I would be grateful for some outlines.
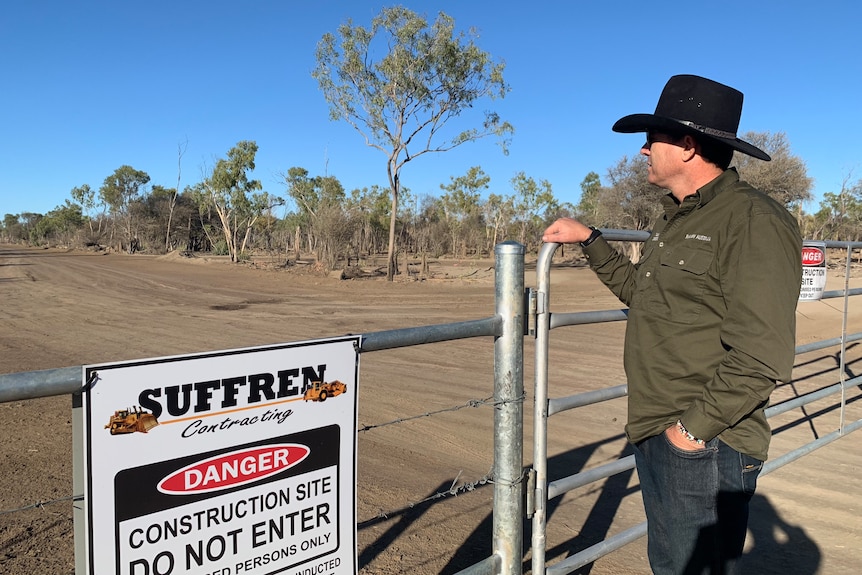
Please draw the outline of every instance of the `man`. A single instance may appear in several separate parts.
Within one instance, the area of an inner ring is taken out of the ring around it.
[[[567,217],[554,222],[542,235],[545,242],[580,243],[594,273],[630,308],[625,339],[624,361],[628,382],[628,421],[625,432],[633,446],[648,524],[648,555],[655,574],[733,573],[742,553],[748,521],[748,507],[772,435],[763,411],[777,380],[789,382],[795,354],[795,310],[800,287],[802,242],[796,222],[781,205],[740,180],[735,168],[727,168],[735,150],[769,162],[769,154],[736,137],[744,94],[732,88],[695,75],[672,76],[663,90],[654,114],[632,114],[617,121],[612,130],[625,133],[646,132],[646,141],[640,152],[648,158],[648,181],[670,191],[662,200],[664,214],[656,223],[637,264],[615,251],[601,236],[601,232]]]

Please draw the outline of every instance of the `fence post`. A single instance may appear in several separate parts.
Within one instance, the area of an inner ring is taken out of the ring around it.
[[[524,393],[523,370],[524,306],[524,246],[515,242],[504,242],[495,246],[495,290],[496,312],[502,323],[500,334],[495,340],[494,381],[495,416],[494,421],[494,472],[493,552],[500,558],[500,575],[521,575],[522,569],[524,499],[523,464],[523,409]]]

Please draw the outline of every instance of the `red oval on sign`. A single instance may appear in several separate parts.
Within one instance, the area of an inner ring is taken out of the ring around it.
[[[184,467],[163,478],[156,487],[160,492],[171,495],[184,495],[216,491],[231,488],[260,480],[282,472],[296,465],[305,459],[310,454],[310,447],[298,444],[276,444],[240,450],[206,459]]]
[[[824,264],[824,252],[820,248],[812,247],[803,247],[802,252],[802,264],[808,266],[816,266]]]

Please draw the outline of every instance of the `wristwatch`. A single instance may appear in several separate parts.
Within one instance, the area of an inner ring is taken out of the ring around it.
[[[597,228],[593,226],[589,226],[592,232],[588,238],[580,243],[580,247],[586,247],[593,243],[596,239],[602,235],[602,232]]]

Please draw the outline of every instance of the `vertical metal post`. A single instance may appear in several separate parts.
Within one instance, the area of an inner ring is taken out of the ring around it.
[[[852,247],[848,243],[845,270],[844,295],[843,317],[842,322],[839,374],[839,381],[841,385],[841,404],[839,424],[839,433],[843,435],[845,427],[846,390],[844,383],[846,379],[845,364],[846,358],[847,326],[849,307],[849,302],[850,278],[852,262]]]
[[[546,549],[547,495],[548,476],[547,471],[548,389],[548,358],[550,323],[549,299],[550,295],[550,267],[554,253],[560,244],[547,243],[542,246],[536,266],[537,280],[537,310],[536,321],[534,414],[533,465],[535,476],[535,492],[527,495],[533,498],[535,511],[532,520],[532,574],[540,575],[545,573]]]
[[[500,575],[522,575],[524,498],[523,465],[523,403],[524,387],[523,380],[524,294],[524,246],[514,242],[504,242],[495,246],[495,290],[496,312],[502,323],[500,335],[495,339],[494,380],[495,415],[494,420],[494,500],[493,523],[493,551],[500,559]]]

